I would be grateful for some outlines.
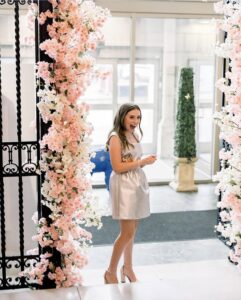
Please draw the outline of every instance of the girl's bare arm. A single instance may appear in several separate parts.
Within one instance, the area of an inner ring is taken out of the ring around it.
[[[112,136],[110,139],[109,144],[109,148],[111,164],[113,169],[116,173],[123,173],[128,171],[133,170],[139,167],[142,167],[148,164],[153,164],[156,159],[156,157],[151,155],[143,159],[135,160],[131,162],[123,162],[121,158],[121,144],[120,139],[116,136]]]

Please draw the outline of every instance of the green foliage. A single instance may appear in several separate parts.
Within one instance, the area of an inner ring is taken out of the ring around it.
[[[178,103],[176,119],[175,137],[174,150],[174,155],[177,157],[182,157],[189,158],[196,157],[195,127],[195,106],[194,99],[193,76],[193,72],[192,68],[182,68],[180,76],[179,85]]]

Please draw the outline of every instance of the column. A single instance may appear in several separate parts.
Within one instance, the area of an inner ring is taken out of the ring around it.
[[[169,158],[173,155],[174,135],[174,117],[176,98],[176,91],[175,86],[176,78],[175,69],[176,47],[176,20],[172,19],[164,20],[164,37],[163,46],[164,44],[163,53],[163,76],[162,98],[161,111],[162,115],[160,123],[158,125],[158,134],[157,151],[158,157],[163,158]]]

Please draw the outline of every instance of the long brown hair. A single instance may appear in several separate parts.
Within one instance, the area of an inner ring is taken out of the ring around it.
[[[131,147],[134,147],[127,139],[124,132],[125,132],[124,120],[127,114],[131,111],[136,109],[140,111],[140,117],[142,120],[142,115],[140,107],[138,105],[131,103],[126,103],[122,105],[121,105],[118,110],[115,116],[113,124],[113,127],[108,136],[108,140],[106,144],[107,149],[108,149],[110,136],[115,131],[120,139],[123,149]],[[143,134],[140,124],[139,123],[139,130],[142,138]]]

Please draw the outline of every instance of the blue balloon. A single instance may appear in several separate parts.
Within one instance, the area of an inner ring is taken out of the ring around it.
[[[95,166],[92,171],[91,174],[92,175],[93,173],[104,172],[105,174],[105,184],[108,191],[109,189],[109,181],[112,170],[112,167],[110,161],[110,156],[108,151],[107,151],[103,148],[104,149],[99,149],[95,150],[96,155],[94,156],[96,157],[91,158],[91,162],[95,164]]]

